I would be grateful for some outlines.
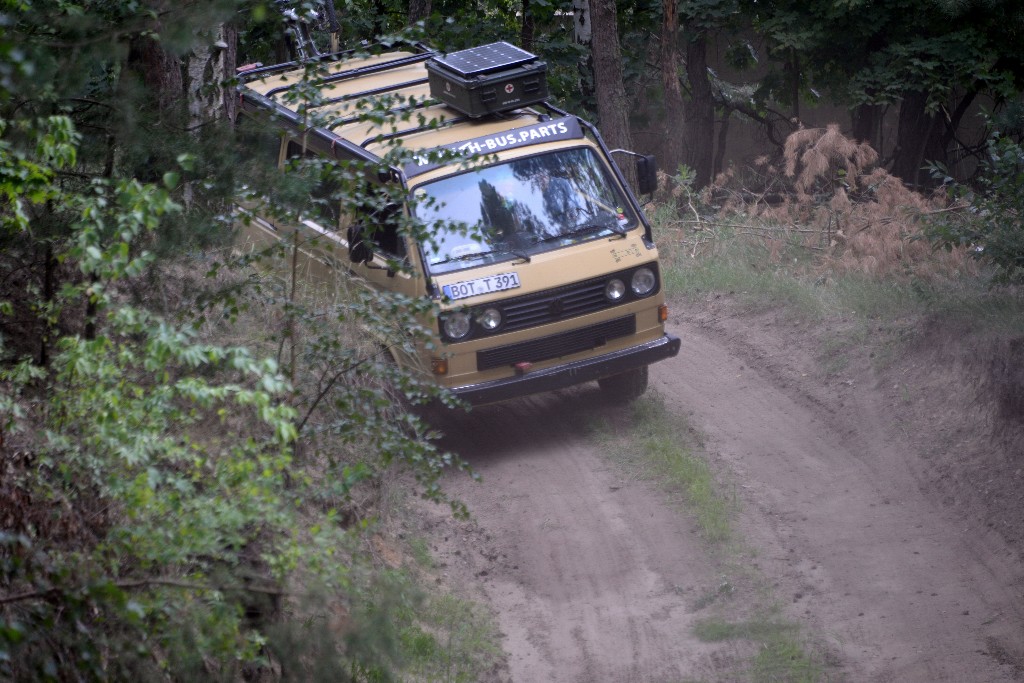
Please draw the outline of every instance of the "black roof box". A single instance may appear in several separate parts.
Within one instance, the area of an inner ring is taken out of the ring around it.
[[[430,58],[425,64],[432,96],[472,118],[519,108],[542,101],[547,98],[546,64],[534,55],[506,42],[497,42]]]

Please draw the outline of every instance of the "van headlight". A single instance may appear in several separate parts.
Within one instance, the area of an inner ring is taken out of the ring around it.
[[[478,324],[487,331],[492,331],[496,329],[501,325],[502,319],[501,311],[497,308],[493,307],[488,307],[481,312],[477,319]]]
[[[456,340],[461,339],[467,336],[471,327],[471,321],[469,315],[464,312],[456,312],[448,313],[443,320],[443,329],[446,335],[451,339]]]
[[[613,302],[622,299],[625,293],[625,285],[621,279],[613,278],[606,283],[605,290],[605,295],[608,300]]]
[[[656,282],[656,278],[653,271],[649,268],[645,267],[641,267],[634,271],[631,281],[631,289],[636,296],[641,297],[648,295],[654,289]]]

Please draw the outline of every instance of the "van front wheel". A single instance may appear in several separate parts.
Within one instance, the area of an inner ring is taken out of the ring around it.
[[[603,392],[611,398],[619,400],[632,401],[638,398],[646,391],[648,384],[648,366],[638,368],[598,380],[599,386]]]

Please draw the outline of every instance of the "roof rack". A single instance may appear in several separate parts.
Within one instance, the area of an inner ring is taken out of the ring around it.
[[[282,118],[296,128],[305,130],[335,157],[365,161],[376,167],[378,176],[397,182],[407,183],[404,170],[385,164],[384,158],[366,148],[372,144],[478,120],[481,115],[535,116],[540,120],[549,115],[575,117],[606,154],[612,154],[599,132],[591,123],[552,104],[546,99],[545,65],[534,56],[513,46],[498,44],[442,56],[433,48],[415,43],[416,52],[373,64],[340,70],[318,80],[319,84],[340,82],[424,62],[428,79],[419,78],[333,97],[313,106],[317,108],[341,102],[405,89],[429,83],[431,93],[423,99],[388,108],[388,114],[395,114],[441,105],[452,107],[458,112],[456,116],[372,136],[358,142],[337,133],[334,129],[363,120],[363,116],[358,114],[340,117],[326,124],[305,129],[306,120],[296,111],[272,97],[297,85],[291,84],[271,88],[263,95],[244,84],[266,75],[281,73],[300,68],[304,62],[294,62],[260,68],[240,74],[240,92],[242,106],[260,110]],[[540,90],[533,90],[528,97],[499,100],[496,105],[484,99],[488,94],[477,87],[511,83],[517,91],[527,79],[540,81]],[[451,83],[461,89],[458,104],[439,96],[430,77],[444,75],[440,84]],[[344,57],[368,49],[364,47],[317,57],[316,61],[339,61]],[[622,183],[627,184],[616,165],[612,169]]]
[[[374,164],[379,164],[383,162],[382,158],[325,128],[319,127],[308,128],[310,134],[323,140],[326,144],[336,155],[339,150],[350,158]],[[280,117],[299,130],[304,124],[302,117],[290,109],[265,96],[250,90],[241,91],[240,95],[242,108],[248,107]]]
[[[433,98],[427,98],[412,104],[408,104],[390,108],[386,110],[386,114],[396,114],[423,109],[443,103]],[[325,127],[329,130],[333,130],[338,127],[363,120],[364,116],[361,113],[347,117],[336,119]],[[364,97],[364,93],[359,95]]]
[[[311,108],[318,108],[320,107],[369,96],[377,95],[423,84],[429,81],[425,78],[421,78],[358,92],[352,93],[328,99],[316,104]]]
[[[293,70],[309,63],[326,62],[336,62],[361,52],[366,52],[377,47],[393,49],[396,45],[379,43],[365,44],[359,47],[342,50],[336,52],[323,54],[304,60],[295,60],[247,70],[238,74],[239,78],[244,82],[268,76]],[[436,54],[436,50],[420,42],[411,42],[407,44],[421,54],[431,55]]]
[[[345,70],[317,80],[317,84],[329,84],[360,77],[426,61],[435,55],[434,51],[429,53],[407,56],[372,65]],[[299,83],[293,83],[273,88],[266,93],[266,97],[271,97],[296,87]]]
[[[366,139],[359,143],[359,147],[364,148],[370,143],[402,137],[429,130],[433,128],[441,128],[472,120],[472,117],[466,116],[462,116],[444,120],[434,125],[429,124],[417,126],[411,128],[393,131],[394,132],[378,134]]]

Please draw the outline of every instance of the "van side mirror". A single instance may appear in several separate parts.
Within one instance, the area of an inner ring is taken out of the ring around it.
[[[347,232],[348,249],[350,261],[359,264],[371,262],[373,258],[373,251],[371,242],[365,237],[365,226],[361,223],[357,222],[348,227]]]
[[[656,161],[654,155],[638,155],[636,162],[636,171],[639,194],[650,194],[656,191],[658,185]]]

